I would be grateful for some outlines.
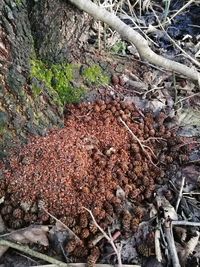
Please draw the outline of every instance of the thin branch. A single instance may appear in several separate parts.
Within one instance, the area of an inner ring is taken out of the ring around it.
[[[180,202],[182,198],[183,189],[185,184],[185,176],[182,177],[181,185],[178,198],[177,201],[175,211],[176,209],[176,213],[177,212]]]
[[[80,241],[81,241],[79,237],[65,224],[50,213],[45,209],[43,205],[39,207],[45,212],[52,218],[56,221],[60,223],[64,228],[68,230],[70,234],[72,234],[75,238],[76,239]]]
[[[196,192],[190,191],[192,192],[186,192],[182,194],[185,195],[190,195],[188,196],[196,195],[200,195],[200,192]],[[192,199],[194,199],[193,197]]]
[[[181,267],[177,253],[174,240],[170,221],[167,221],[166,219],[164,226],[164,230],[167,241],[170,254],[172,261],[173,267]]]
[[[159,140],[166,141],[164,142],[168,141],[164,138],[160,137],[150,137],[146,139],[141,142],[148,142],[152,140],[158,141],[159,143]]]
[[[84,207],[83,207],[90,215],[95,225],[108,241],[111,245],[116,254],[118,262],[118,266],[121,267],[122,267],[121,255],[120,251],[121,252],[116,246],[111,235],[110,230],[109,231],[109,235],[100,227],[96,221],[96,219],[95,219],[93,214],[92,211]]]
[[[70,263],[69,266],[72,267],[87,267],[87,264],[85,263]],[[96,267],[116,267],[116,265],[106,264],[95,264]],[[57,267],[59,266],[54,264],[50,264],[48,265],[43,265],[31,266],[34,267]],[[121,266],[128,267],[141,267],[141,265],[123,265]]]
[[[0,239],[0,245],[8,247],[10,247],[17,250],[27,254],[33,257],[35,257],[39,259],[41,259],[47,262],[54,264],[59,267],[69,267],[69,264],[64,263],[46,255],[39,252],[37,252],[31,249],[27,246],[23,246],[19,244],[14,243],[10,241],[2,239]]]
[[[98,235],[95,239],[91,240],[91,244],[94,246],[96,246],[104,237],[104,235],[102,234],[100,235]]]
[[[200,227],[200,222],[196,222],[184,221],[185,220],[181,221],[175,221],[177,220],[171,222],[172,225],[174,225],[190,226],[196,227]]]
[[[129,132],[135,140],[136,140],[145,156],[146,156],[151,163],[156,167],[157,167],[152,161],[151,157],[147,151],[145,150],[148,149],[149,149],[152,155],[156,158],[156,157],[153,151],[150,147],[143,144],[142,143],[142,142],[132,131],[128,126],[122,119],[121,117],[120,120],[122,122],[125,127]]]
[[[157,262],[162,262],[162,256],[160,244],[160,227],[156,229],[155,232],[155,249],[156,259],[159,261]]]
[[[173,19],[185,9],[195,1],[196,0],[191,0],[189,1],[183,6],[173,15],[169,18],[169,21],[173,20]]]
[[[179,103],[191,98],[195,96],[200,94],[199,92],[197,93],[195,93],[189,96],[183,98],[174,103],[174,105],[177,105]]]

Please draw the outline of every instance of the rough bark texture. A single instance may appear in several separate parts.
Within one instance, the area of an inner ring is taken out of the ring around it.
[[[58,103],[58,95],[56,91],[49,88],[35,78],[31,76],[31,59],[39,59],[46,62],[59,64],[69,62],[80,64],[80,70],[75,75],[75,84],[81,84],[81,65],[86,66],[97,64],[104,70],[110,74],[114,72],[121,73],[126,69],[133,69],[133,63],[131,59],[123,58],[118,59],[111,56],[100,54],[98,50],[87,44],[90,37],[88,33],[93,21],[92,17],[77,9],[67,1],[59,0],[1,0],[0,3],[0,158],[3,158],[7,151],[14,146],[25,142],[30,134],[39,135],[45,135],[48,130],[55,126],[63,127],[63,105]],[[34,85],[36,85],[41,89],[41,93],[34,95]],[[134,70],[137,70],[137,64],[134,64]],[[140,71],[143,69],[139,67]]]
[[[80,42],[75,42],[78,40],[85,24],[85,17],[79,12],[75,12],[69,4],[60,0],[47,0],[37,1],[31,0],[27,1],[23,0],[1,0],[0,5],[0,145],[1,157],[3,157],[8,147],[12,147],[17,140],[20,143],[26,141],[28,134],[37,134],[44,135],[48,129],[54,126],[63,126],[63,106],[59,106],[55,103],[56,93],[51,91],[43,86],[42,92],[39,96],[35,97],[32,91],[31,85],[33,81],[30,78],[30,61],[33,56],[49,62],[61,62],[72,61],[73,57],[73,50],[75,50],[77,55],[77,49],[74,44],[80,45]]]
[[[51,61],[49,62],[59,63],[67,61],[71,61],[75,59],[74,57],[80,55],[80,53],[77,54],[81,47],[84,33],[89,24],[91,20],[85,13],[85,15],[80,11],[78,9],[74,10],[74,6],[62,0],[54,0],[56,1],[48,0],[38,1],[32,8],[29,15],[31,27],[33,35],[36,50],[41,59]]]

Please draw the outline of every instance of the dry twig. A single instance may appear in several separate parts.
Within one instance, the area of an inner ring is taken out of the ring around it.
[[[185,220],[178,221],[174,220],[170,223],[173,225],[178,225],[187,226],[200,227],[200,222],[196,222],[184,221]]]
[[[180,202],[182,198],[183,189],[185,184],[185,177],[183,176],[182,178],[181,185],[178,198],[177,201],[175,211],[176,209],[176,213],[177,212]]]
[[[153,162],[150,155],[147,151],[147,149],[149,150],[154,157],[155,159],[156,157],[156,156],[153,151],[149,146],[143,144],[143,140],[142,142],[131,130],[128,126],[122,119],[121,117],[120,120],[128,131],[129,131],[132,136],[137,142],[139,145],[141,149],[144,154],[153,165],[157,167]]]
[[[40,204],[40,208],[45,212],[52,218],[56,221],[60,223],[65,229],[69,231],[69,233],[75,237],[75,239],[79,240],[80,241],[81,241],[79,237],[66,225],[61,221],[54,216],[45,209],[43,204],[41,202]]]
[[[91,210],[87,209],[88,208],[83,207],[90,215],[95,225],[108,241],[111,245],[113,249],[116,254],[118,262],[118,266],[121,267],[122,267],[121,254],[121,248],[122,248],[121,246],[117,248],[111,235],[110,230],[108,234],[100,227],[96,221],[96,219],[94,217],[93,212],[92,214]]]
[[[157,262],[162,262],[162,256],[160,244],[160,224],[155,231],[155,249],[156,259],[159,261]]]
[[[173,267],[181,267],[177,253],[174,240],[172,231],[171,222],[166,219],[164,226],[164,230],[167,241],[170,254],[172,261]]]
[[[54,264],[59,267],[69,267],[69,265],[65,263],[64,263],[46,255],[35,251],[31,249],[27,246],[23,246],[19,244],[17,244],[7,240],[0,239],[0,245],[3,246],[10,247],[25,253],[33,257],[35,257],[39,259],[41,259],[47,262]]]
[[[191,0],[189,1],[183,6],[174,14],[169,18],[169,22],[171,22],[171,20],[172,20],[183,11],[196,0]]]

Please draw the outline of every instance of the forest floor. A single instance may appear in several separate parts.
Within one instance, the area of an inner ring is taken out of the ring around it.
[[[199,179],[200,167],[199,137],[200,123],[200,97],[198,85],[141,61],[133,47],[117,37],[112,49],[117,63],[113,65],[111,85],[94,87],[83,102],[76,104],[70,104],[65,106],[65,126],[61,129],[53,129],[45,137],[30,137],[29,143],[12,153],[8,161],[0,166],[5,177],[0,186],[1,200],[1,214],[0,227],[3,239],[0,239],[0,266],[42,266],[46,261],[53,264],[47,266],[68,266],[64,263],[86,263],[92,267],[96,262],[100,264],[119,264],[119,257],[123,264],[129,264],[133,266],[199,266],[200,250],[199,236],[200,218],[200,183]],[[168,32],[190,53],[196,51],[199,33],[195,27],[184,27],[183,17],[177,17],[177,23]],[[188,64],[188,58],[180,57],[178,47],[170,44],[165,32],[157,31],[153,38],[159,45],[158,51],[168,57],[179,59]],[[88,46],[98,45],[87,50],[98,51],[99,39],[92,34]],[[195,16],[195,9],[192,5],[189,11],[191,22]],[[151,12],[142,18],[146,22],[154,19]],[[124,64],[124,61],[131,62],[135,64]],[[9,246],[17,250],[7,250]],[[101,58],[104,53],[97,52]],[[35,251],[42,253],[34,255]],[[27,243],[31,249],[26,248]]]

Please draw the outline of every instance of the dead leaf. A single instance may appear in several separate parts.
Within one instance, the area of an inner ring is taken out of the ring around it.
[[[150,215],[149,213],[150,218],[154,218],[157,214],[158,213],[156,208],[153,204],[149,204],[151,205],[150,211]]]
[[[48,237],[47,239],[47,234],[49,231],[49,227],[47,226],[37,226],[33,225],[35,226],[30,226],[27,228],[11,232],[8,238],[10,240],[22,243],[23,244],[36,243],[44,246],[48,246],[49,244]]]
[[[175,210],[175,209],[170,203],[164,196],[157,196],[156,199],[158,207],[162,207],[164,211],[164,218],[166,219],[170,218],[172,220],[178,220],[178,216]]]
[[[180,126],[199,126],[200,128],[200,111],[198,110],[194,110],[190,108],[186,109],[182,109],[177,112],[178,120]]]
[[[4,195],[1,199],[0,197],[0,204],[4,203],[5,197]]]
[[[200,232],[198,231],[196,231],[196,236],[192,237],[187,243],[186,248],[186,255],[188,256],[193,253],[193,250],[194,252],[196,246],[197,246],[199,240],[200,234]]]
[[[200,128],[200,112],[199,110],[195,110],[191,108],[187,108],[189,109],[182,109],[177,112],[177,115],[178,123],[180,127],[179,131],[179,135],[188,137],[192,137],[199,136]]]

